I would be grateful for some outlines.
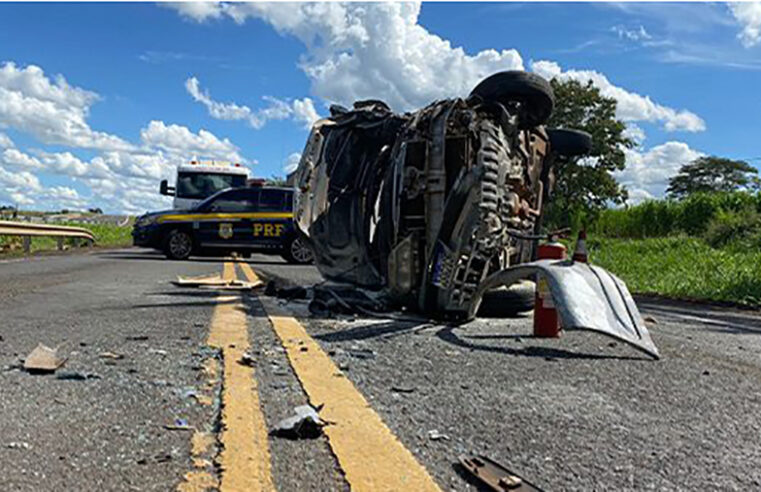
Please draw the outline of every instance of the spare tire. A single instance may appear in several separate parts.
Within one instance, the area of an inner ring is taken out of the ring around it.
[[[481,303],[478,310],[477,316],[485,318],[506,318],[515,317],[523,313],[530,311],[534,308],[535,287],[533,282],[524,280],[508,287],[501,287],[484,293]]]
[[[592,138],[590,134],[584,131],[565,129],[548,129],[547,132],[550,142],[550,150],[557,154],[565,156],[575,156],[586,155],[591,151],[592,145]]]
[[[494,100],[503,104],[510,102],[519,102],[523,104],[525,109],[519,122],[520,128],[524,129],[531,128],[544,124],[551,115],[555,102],[554,93],[550,84],[547,80],[536,74],[523,71],[504,71],[493,74],[481,81],[471,92],[471,96],[477,96],[486,101]]]

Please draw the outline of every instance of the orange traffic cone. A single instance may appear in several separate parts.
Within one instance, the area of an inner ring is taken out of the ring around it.
[[[573,262],[579,262],[588,263],[588,251],[586,245],[586,231],[582,229],[578,235],[577,241],[572,258]]]

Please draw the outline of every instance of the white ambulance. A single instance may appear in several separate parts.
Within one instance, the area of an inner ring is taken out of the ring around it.
[[[173,209],[186,210],[192,208],[206,198],[221,190],[233,187],[241,187],[246,186],[250,170],[238,163],[211,160],[201,161],[194,160],[187,164],[178,165],[175,186],[169,186],[167,180],[162,180],[160,184],[160,194],[174,197],[173,204]]]

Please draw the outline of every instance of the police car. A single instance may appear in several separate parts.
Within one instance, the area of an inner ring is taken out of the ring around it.
[[[146,214],[137,218],[132,232],[133,242],[136,246],[150,247],[163,251],[169,259],[184,260],[192,254],[203,255],[227,255],[234,251],[247,256],[252,252],[279,254],[290,263],[305,264],[312,262],[312,251],[303,239],[298,236],[294,225],[292,208],[293,192],[292,188],[270,187],[246,187],[223,190],[209,197],[190,210],[172,210]]]

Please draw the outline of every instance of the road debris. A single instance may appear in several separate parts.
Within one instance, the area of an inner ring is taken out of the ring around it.
[[[360,359],[374,359],[376,356],[376,352],[370,349],[356,348],[349,348],[346,352],[349,356]]]
[[[124,355],[108,351],[107,352],[103,352],[99,354],[99,357],[102,358],[115,360],[119,360],[124,359]]]
[[[517,492],[539,492],[541,489],[511,472],[500,464],[482,455],[469,457],[460,456],[459,461],[463,468],[489,487],[493,490],[500,492],[514,491]]]
[[[62,366],[66,362],[67,358],[58,355],[58,348],[51,348],[39,343],[38,345],[25,359],[24,364],[24,368],[28,373],[38,374],[53,373]]]
[[[22,442],[24,441],[19,442],[13,441],[15,442],[10,442],[6,444],[6,448],[13,449],[29,449],[30,445],[26,442]]]
[[[83,381],[90,379],[101,379],[101,376],[93,373],[84,373],[76,371],[63,371],[55,375],[56,379],[60,380]]]
[[[303,405],[294,408],[295,415],[282,420],[276,424],[275,428],[270,433],[274,435],[291,439],[314,438],[319,437],[322,433],[322,429],[326,424],[318,415],[321,406],[316,409],[310,405]]]
[[[160,349],[150,349],[149,352],[150,353],[162,356],[166,356],[168,352],[166,350]]]
[[[263,285],[263,281],[250,282],[234,279],[225,279],[220,276],[216,275],[215,276],[197,277],[186,277],[178,276],[177,280],[171,282],[178,287],[188,287],[207,288],[223,290],[249,290]]]
[[[434,429],[428,431],[428,435],[429,439],[433,441],[446,440],[450,440],[450,437],[446,434],[440,433],[438,430]]]
[[[187,420],[182,418],[176,418],[172,424],[167,424],[163,427],[168,430],[181,430],[185,431],[194,429],[194,427],[190,426]]]
[[[244,352],[238,361],[239,364],[250,367],[254,367],[256,363],[254,355],[249,352]]]
[[[302,299],[306,299],[308,296],[308,292],[306,288],[301,286],[285,287],[279,287],[275,281],[269,281],[266,286],[264,294],[268,296],[289,300]]]
[[[390,391],[397,393],[412,393],[416,391],[416,388],[411,386],[410,387],[402,386],[392,386]]]
[[[150,337],[146,335],[134,335],[125,337],[126,341],[147,341]]]

